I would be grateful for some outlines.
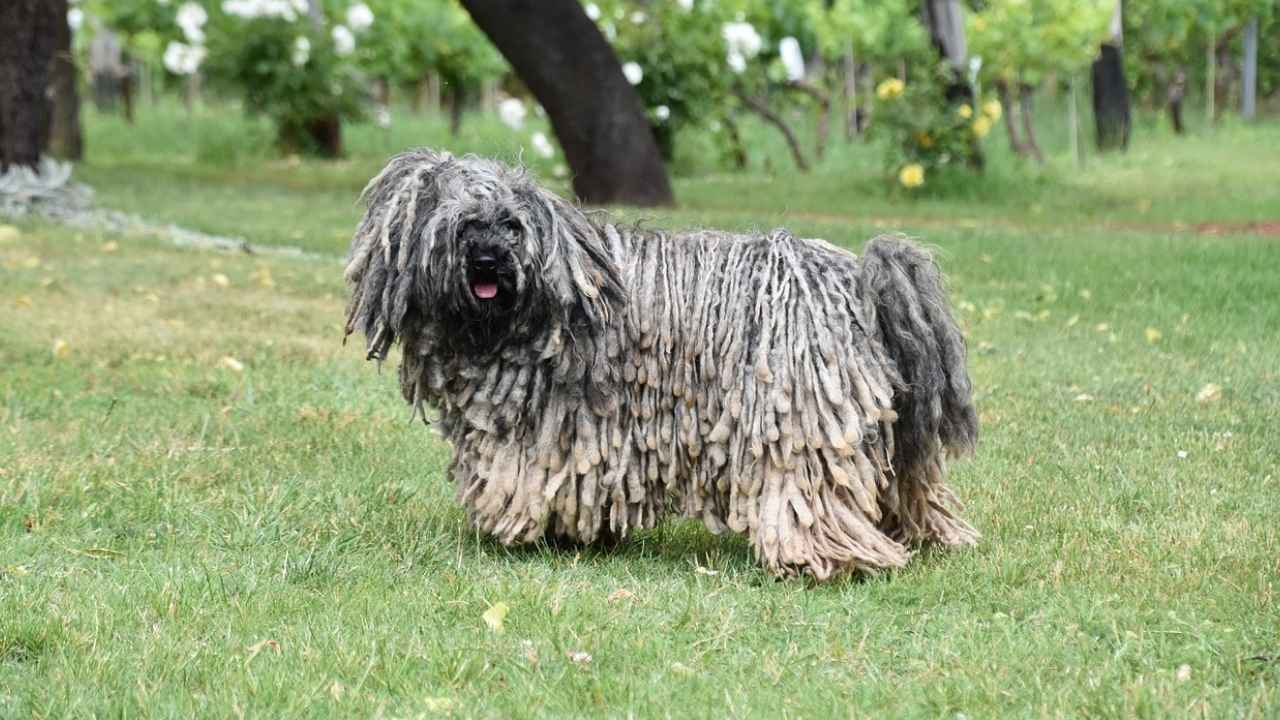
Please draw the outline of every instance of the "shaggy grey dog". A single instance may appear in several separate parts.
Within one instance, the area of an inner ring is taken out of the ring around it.
[[[535,184],[524,172],[490,160],[417,149],[395,157],[364,191],[368,209],[355,234],[345,274],[351,290],[345,331],[365,334],[369,359],[384,360],[396,340],[402,345],[401,390],[417,414],[433,405],[455,454],[449,472],[473,525],[504,543],[527,543],[549,536],[588,543],[655,526],[669,511],[700,520],[711,530],[746,533],[761,564],[776,575],[806,574],[821,580],[845,573],[903,566],[917,543],[972,544],[978,533],[952,513],[956,500],[945,484],[948,457],[973,450],[977,432],[963,339],[948,310],[941,277],[929,255],[901,238],[879,237],[867,243],[861,258],[819,240],[797,238],[783,230],[747,235],[707,230],[673,233],[620,226],[584,212]]]

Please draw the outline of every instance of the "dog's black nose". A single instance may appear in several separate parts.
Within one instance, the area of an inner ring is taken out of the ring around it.
[[[472,260],[472,264],[475,269],[483,271],[495,271],[498,266],[498,262],[497,258],[489,254],[482,254],[477,256]]]

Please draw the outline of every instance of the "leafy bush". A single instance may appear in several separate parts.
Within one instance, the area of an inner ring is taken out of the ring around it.
[[[949,105],[944,97],[945,75],[941,68],[937,76],[906,82],[893,77],[882,81],[876,88],[877,110],[874,131],[883,140],[886,150],[885,166],[893,181],[909,191],[924,187],[934,172],[949,167],[977,167],[981,143],[1001,116],[1003,109],[996,99],[988,99],[977,107],[967,104]]]

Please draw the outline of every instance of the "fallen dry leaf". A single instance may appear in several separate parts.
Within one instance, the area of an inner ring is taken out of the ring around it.
[[[612,603],[625,599],[629,599],[634,597],[633,593],[623,588],[619,588],[610,594],[607,598],[607,602]]]
[[[1196,401],[1202,404],[1206,404],[1218,401],[1222,396],[1222,387],[1214,383],[1207,383],[1196,393]]]
[[[1187,664],[1182,664],[1177,669],[1175,675],[1178,682],[1185,682],[1190,679],[1192,672],[1191,667]]]
[[[116,252],[119,248],[118,242],[114,241],[109,241],[101,246],[101,251],[105,253],[112,253]]]
[[[589,664],[592,660],[592,655],[584,651],[578,650],[567,651],[566,654],[567,658],[572,662],[581,665]]]
[[[428,712],[435,713],[446,712],[454,708],[456,702],[453,698],[439,697],[429,697],[423,699],[423,705]]]
[[[1108,323],[1100,323],[1094,326],[1094,330],[1100,333],[1104,333],[1110,331],[1110,327]]]
[[[0,225],[0,244],[12,242],[21,237],[22,233],[17,227],[5,224],[7,225]]]
[[[248,656],[247,660],[252,660],[263,651],[268,648],[274,651],[277,655],[281,654],[281,646],[275,639],[266,639],[247,647]]]
[[[703,575],[712,576],[718,575],[718,571],[707,568],[700,565],[695,568],[695,573]]]
[[[521,642],[524,658],[532,665],[537,666],[539,663],[539,655],[535,644],[531,641],[526,639]]]
[[[65,358],[70,354],[71,350],[69,343],[63,339],[59,338],[53,342],[52,353],[56,359],[61,359]]]
[[[1162,338],[1162,332],[1153,327],[1147,327],[1144,332],[1144,335],[1148,343],[1153,344],[1158,343]]]
[[[330,694],[335,701],[340,701],[345,691],[344,686],[339,681],[335,679],[329,689]]]
[[[482,618],[491,631],[499,634],[503,632],[504,628],[504,621],[509,611],[508,605],[503,602],[498,602],[483,613]]]
[[[226,356],[219,361],[220,366],[238,373],[244,371],[245,367],[243,363],[234,357]]]
[[[1095,399],[1092,396],[1086,393],[1081,393],[1074,398],[1074,402],[1089,402]]]
[[[214,273],[211,278],[212,282],[219,287],[224,288],[229,287],[230,283],[228,276],[222,273]]]
[[[22,295],[17,297],[14,301],[15,307],[28,308],[33,307],[33,302],[30,296]]]

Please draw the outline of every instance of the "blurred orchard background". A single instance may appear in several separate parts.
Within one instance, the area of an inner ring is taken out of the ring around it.
[[[9,136],[2,164],[34,164],[40,149],[76,161],[95,145],[124,143],[130,126],[145,138],[155,117],[188,136],[181,147],[167,149],[206,163],[229,165],[251,158],[384,156],[409,145],[436,144],[518,158],[545,177],[564,179],[585,202],[660,205],[674,201],[668,178],[724,173],[833,171],[883,179],[880,192],[901,195],[961,192],[992,165],[1016,179],[1085,167],[1090,156],[1172,134],[1192,133],[1276,113],[1280,98],[1280,15],[1273,0],[634,0],[546,0],[536,3],[424,0],[16,0],[0,13],[0,28],[48,37],[4,58],[34,85],[12,97],[48,95],[51,107],[8,107],[0,133]]]
[[[861,711],[902,718],[1280,718],[1280,435],[1280,242],[1280,8],[1271,0],[309,0],[0,0],[0,717],[845,717]],[[554,190],[648,227],[789,228],[856,251],[877,232],[905,231],[935,247],[967,345],[983,439],[951,476],[983,541],[972,551],[922,554],[902,572],[815,587],[764,576],[742,537],[712,536],[696,523],[676,521],[611,548],[499,547],[475,535],[445,479],[449,449],[407,418],[393,375],[366,364],[361,340],[343,344],[341,258],[360,214],[359,191],[395,152],[422,145],[522,162]]]

